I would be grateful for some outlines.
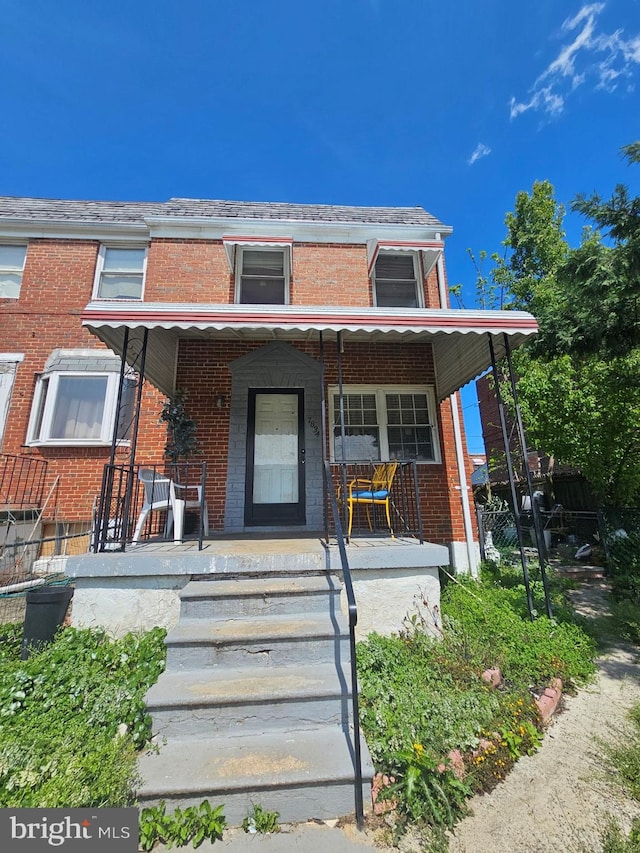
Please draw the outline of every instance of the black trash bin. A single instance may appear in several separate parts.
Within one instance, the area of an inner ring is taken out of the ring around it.
[[[26,593],[26,610],[24,622],[21,655],[22,660],[28,659],[32,648],[40,648],[53,640],[56,631],[63,623],[70,602],[73,595],[73,587],[59,587],[39,588]]]

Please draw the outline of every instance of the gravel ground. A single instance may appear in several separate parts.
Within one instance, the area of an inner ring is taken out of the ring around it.
[[[640,816],[640,803],[627,798],[607,773],[602,761],[603,750],[597,739],[610,740],[628,725],[627,712],[634,703],[640,700],[640,649],[614,643],[598,661],[598,675],[594,683],[579,691],[577,696],[564,698],[565,711],[557,716],[549,727],[541,747],[535,755],[521,758],[504,782],[487,795],[476,797],[471,802],[472,814],[458,824],[450,841],[450,853],[558,853],[596,853],[602,849],[601,835],[610,815],[627,831],[633,817]],[[606,609],[606,584],[599,581],[582,582],[573,595],[576,609],[587,616],[598,615]]]

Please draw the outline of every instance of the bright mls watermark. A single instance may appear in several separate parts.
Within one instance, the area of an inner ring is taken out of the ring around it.
[[[139,814],[137,808],[122,808],[68,809],[60,808],[42,809],[31,808],[27,809],[0,809],[0,849],[17,853],[40,853],[57,849],[69,853],[138,853],[138,826]]]

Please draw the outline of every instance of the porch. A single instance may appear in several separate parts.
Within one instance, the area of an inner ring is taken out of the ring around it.
[[[294,533],[216,534],[200,541],[194,533],[179,544],[157,536],[136,544],[129,544],[126,551],[109,551],[67,558],[65,573],[74,582],[73,624],[84,627],[101,626],[115,636],[159,626],[171,629],[179,622],[180,592],[190,581],[250,577],[258,575],[292,577],[319,574],[335,574],[344,581],[340,550],[337,537]],[[374,630],[382,634],[400,630],[405,616],[415,610],[417,601],[433,622],[434,632],[439,629],[439,567],[449,565],[449,550],[441,545],[419,541],[409,536],[370,536],[351,537],[345,548],[355,598],[358,602],[356,638],[361,639]],[[347,594],[344,588],[341,594],[341,610],[348,614]]]

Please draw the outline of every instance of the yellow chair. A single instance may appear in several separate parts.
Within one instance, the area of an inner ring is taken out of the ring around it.
[[[373,530],[370,512],[370,506],[384,505],[391,538],[395,538],[391,522],[390,511],[390,505],[391,489],[398,465],[398,461],[381,464],[376,466],[371,479],[357,477],[349,483],[347,500],[349,513],[347,539],[351,534],[353,519],[353,509],[355,504],[365,504],[366,513],[369,529]]]

